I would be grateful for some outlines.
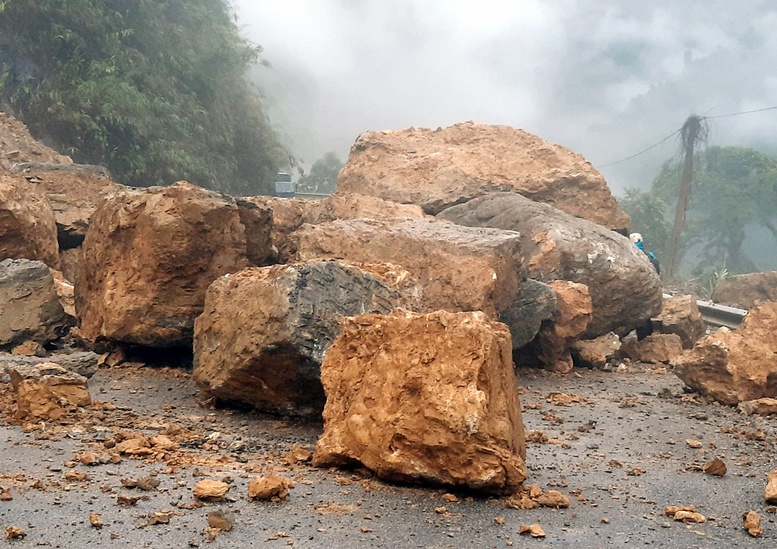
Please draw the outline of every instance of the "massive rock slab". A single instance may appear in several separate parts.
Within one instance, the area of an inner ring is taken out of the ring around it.
[[[489,192],[508,191],[519,193],[533,200],[550,204],[572,215],[586,219],[613,230],[627,231],[630,220],[612,195],[602,175],[580,155],[522,130],[504,126],[491,126],[467,122],[435,130],[414,127],[404,130],[364,132],[353,144],[347,163],[339,175],[336,193],[350,192],[375,196],[396,202],[420,205],[428,214],[436,214],[446,208]]]
[[[222,274],[238,271],[248,266],[246,230],[235,199],[182,182],[165,188],[125,189],[106,199],[95,213],[84,242],[75,288],[75,300],[83,337],[92,341],[102,339],[153,347],[189,346],[192,340],[194,320],[203,310],[206,288]]]
[[[525,272],[521,266],[520,235],[512,231],[463,227],[431,219],[405,217],[390,219],[364,219],[338,220],[317,225],[305,224],[296,233],[299,259],[304,261],[321,258],[333,258],[355,263],[392,263],[400,265],[410,272],[424,289],[424,311],[446,310],[451,311],[483,311],[493,318],[511,305],[525,276]]]
[[[65,250],[81,245],[88,229],[91,217],[95,212],[100,201],[108,195],[124,187],[112,181],[106,169],[98,166],[71,164],[27,162],[14,165],[11,171],[19,174],[33,187],[38,188],[45,193],[52,207],[56,223],[60,249]]]
[[[0,349],[9,349],[26,341],[31,340],[41,344],[46,344],[60,337],[70,325],[70,318],[65,314],[56,291],[54,279],[48,266],[42,262],[23,259],[16,260],[6,259],[0,262]]]
[[[320,380],[320,366],[327,349],[339,332],[341,318],[367,311],[390,312],[400,300],[399,292],[372,275],[354,266],[334,261],[322,261],[251,269],[217,279],[207,290],[204,312],[196,319],[194,345],[194,378],[206,392],[222,401],[249,405],[266,412],[297,415],[320,415],[324,405],[324,395]]]
[[[568,280],[588,286],[593,304],[593,317],[584,337],[593,338],[612,331],[624,335],[660,312],[662,304],[662,282],[647,257],[629,239],[593,223],[572,216],[545,204],[538,203],[513,193],[493,193],[447,209],[437,216],[465,226],[492,227],[516,231],[521,234],[521,247],[529,277],[544,282],[555,280]]]
[[[718,281],[713,292],[712,301],[731,306],[750,310],[758,301],[777,301],[777,270],[768,272],[753,273],[729,276]]]
[[[681,357],[673,362],[675,374],[689,387],[723,403],[732,405],[742,401],[777,397],[777,337],[777,302],[766,302],[750,310],[739,328],[733,331],[723,328],[698,341],[692,350],[685,351]]]
[[[524,433],[516,381],[511,358],[512,345],[507,327],[489,320],[481,312],[455,313],[441,311],[425,314],[398,311],[390,315],[365,314],[343,320],[341,333],[329,349],[322,365],[322,380],[327,397],[324,413],[324,432],[317,444],[312,463],[317,466],[345,466],[361,463],[384,479],[403,482],[419,482],[454,486],[492,493],[512,493],[526,479]]]
[[[0,260],[9,258],[39,260],[56,269],[59,264],[59,252],[54,214],[50,203],[44,192],[21,176],[0,175]]]

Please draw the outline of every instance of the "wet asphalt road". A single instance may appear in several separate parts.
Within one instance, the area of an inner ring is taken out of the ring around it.
[[[322,425],[285,421],[234,410],[207,410],[197,405],[196,388],[189,377],[151,369],[100,370],[90,383],[93,397],[112,402],[134,416],[132,428],[145,427],[144,434],[154,434],[169,422],[194,422],[206,433],[219,433],[224,449],[195,451],[239,458],[211,468],[195,465],[166,472],[166,464],[127,458],[117,465],[66,467],[74,455],[105,438],[106,429],[96,425],[72,428],[54,441],[11,424],[0,427],[0,485],[9,489],[14,499],[0,502],[0,527],[19,525],[27,537],[0,543],[29,547],[300,547],[305,548],[422,547],[658,547],[777,547],[777,514],[763,502],[766,472],[777,467],[775,448],[777,419],[743,416],[735,410],[683,393],[681,383],[673,374],[635,368],[629,371],[578,370],[567,377],[540,371],[520,371],[525,429],[543,431],[551,442],[528,445],[529,482],[562,491],[572,499],[569,509],[513,510],[497,499],[474,498],[457,492],[462,501],[451,503],[441,498],[447,490],[389,485],[355,472],[331,471],[302,466],[280,474],[298,479],[287,503],[251,502],[246,499],[247,484],[257,473],[244,469],[252,464],[278,469],[278,457],[298,442],[313,447]],[[203,474],[210,478],[225,478],[233,484],[225,501],[188,510],[177,507],[193,501],[192,489]],[[235,526],[208,544],[204,532],[207,514],[218,508],[234,514]],[[666,505],[692,505],[711,520],[690,526],[663,516]],[[120,479],[144,477],[155,473],[160,482],[157,490],[141,493],[123,488]],[[742,527],[741,515],[752,509],[762,514],[763,538],[751,539]],[[712,477],[696,470],[712,457],[721,457],[729,467],[725,477]],[[545,400],[552,391],[584,397],[585,402],[556,407]],[[539,523],[548,535],[543,541],[518,535],[520,525]],[[168,523],[141,527],[149,515],[164,509],[175,511]],[[117,505],[117,495],[148,496],[131,507]],[[73,469],[87,473],[88,481],[66,482],[62,475]],[[104,525],[97,529],[88,523],[90,512],[100,513]],[[701,442],[702,448],[689,447],[686,438]],[[35,480],[43,480],[44,490],[32,487]],[[240,452],[228,449],[237,440]]]

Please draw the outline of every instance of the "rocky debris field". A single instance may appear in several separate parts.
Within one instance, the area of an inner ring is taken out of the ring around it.
[[[776,508],[764,502],[766,475],[772,468],[777,430],[770,416],[745,416],[735,409],[683,391],[682,383],[664,368],[628,363],[609,371],[581,369],[568,376],[540,370],[518,371],[527,444],[528,479],[520,493],[509,497],[480,497],[468,493],[383,483],[365,470],[314,469],[308,462],[323,425],[307,420],[283,420],[238,409],[212,409],[200,399],[190,374],[179,368],[151,368],[130,363],[119,367],[99,369],[89,382],[94,403],[56,422],[21,423],[14,419],[15,403],[8,384],[3,384],[0,399],[4,419],[0,434],[0,515],[7,538],[19,535],[24,546],[199,547],[496,547],[525,546],[538,525],[550,546],[599,547],[646,545],[661,547],[769,546],[777,539]],[[289,482],[267,500],[249,499],[251,482],[274,473]],[[757,512],[763,534],[756,540],[743,527],[743,514]],[[716,457],[724,463],[725,475],[708,474],[703,469]],[[680,513],[681,521],[666,514],[671,506],[691,506],[698,515]]]

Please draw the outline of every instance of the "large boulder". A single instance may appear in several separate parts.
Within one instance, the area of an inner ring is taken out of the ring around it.
[[[544,322],[552,320],[558,311],[558,301],[556,293],[549,285],[528,278],[522,285],[518,294],[509,307],[500,313],[499,320],[507,325],[510,330],[513,348],[518,349],[530,343],[536,336]]]
[[[235,202],[237,203],[240,221],[245,228],[246,248],[246,256],[251,266],[263,266],[273,263],[277,260],[277,249],[273,249],[272,237],[273,215],[271,208],[252,202],[239,199]]]
[[[86,378],[55,363],[49,362],[36,363],[38,364],[16,365],[7,368],[12,387],[16,394],[17,414],[17,419],[58,420],[70,410],[80,406],[87,406],[91,404],[91,398]]]
[[[29,340],[42,344],[48,343],[60,337],[70,325],[70,318],[65,314],[56,291],[54,279],[48,266],[42,262],[23,259],[18,260],[6,259],[0,262],[0,349],[9,349]]]
[[[712,295],[712,301],[730,306],[746,309],[752,308],[759,301],[777,301],[777,271],[770,271],[729,276],[718,281]]]
[[[432,219],[416,218],[338,220],[317,225],[305,224],[296,233],[299,259],[305,261],[321,258],[333,258],[355,263],[393,263],[403,266],[423,286],[426,313],[437,310],[460,311],[483,311],[493,318],[511,305],[525,276],[522,266],[519,244],[521,236],[512,231],[463,227]]]
[[[514,193],[492,193],[440,212],[437,217],[467,226],[490,227],[518,231],[521,235],[523,254],[529,277],[543,282],[566,280],[588,285],[593,305],[593,317],[584,337],[592,338],[613,331],[620,334],[625,334],[646,322],[660,311],[662,306],[662,287],[660,278],[647,257],[629,239],[589,221],[571,216],[546,204],[537,203]]]
[[[0,175],[0,260],[8,258],[39,260],[56,269],[59,264],[59,252],[55,219],[51,204],[43,191],[19,175]]]
[[[324,395],[320,380],[320,366],[327,349],[339,332],[341,318],[367,311],[390,312],[400,300],[398,292],[359,268],[334,261],[322,261],[300,264],[246,269],[236,274],[221,277],[208,288],[204,312],[196,319],[194,345],[194,378],[207,393],[223,402],[247,404],[266,412],[295,415],[319,415],[323,409]]]
[[[53,210],[57,228],[60,249],[64,250],[80,246],[86,234],[91,218],[101,200],[106,196],[121,189],[122,186],[112,181],[109,174],[105,168],[89,165],[27,162],[14,165],[11,172],[18,173],[29,182],[29,186],[38,188],[46,194]]]
[[[305,222],[305,212],[315,205],[315,201],[309,200],[264,196],[248,196],[241,198],[241,201],[249,202],[255,204],[261,208],[269,209],[272,215],[271,240],[277,251],[277,262],[282,263],[288,263],[292,261],[297,251],[296,242],[289,236]]]
[[[777,397],[777,337],[777,302],[766,302],[750,310],[739,328],[733,331],[723,328],[698,341],[692,350],[685,351],[682,356],[673,362],[675,373],[687,386],[726,404],[734,405],[742,401]]]
[[[491,126],[467,122],[435,130],[413,127],[406,130],[366,132],[360,135],[352,147],[347,163],[339,174],[336,194],[350,192],[374,196],[402,203],[418,204],[428,213],[434,215],[446,208],[489,192],[508,191],[519,193],[533,200],[551,204],[564,211],[614,230],[625,231],[629,225],[629,217],[619,206],[602,175],[580,155],[522,130],[504,126]]]
[[[305,222],[316,224],[339,219],[375,218],[406,217],[425,217],[424,211],[420,206],[412,204],[402,204],[372,196],[350,193],[338,193],[321,200],[315,201],[311,207],[304,214]]]
[[[72,353],[53,353],[46,357],[16,355],[8,353],[0,352],[0,371],[6,371],[15,370],[23,373],[31,369],[35,371],[32,367],[43,363],[54,363],[67,370],[86,378],[90,378],[97,372],[99,365],[99,355],[90,351],[80,351]]]
[[[245,197],[241,199],[270,209],[273,217],[272,242],[277,247],[279,263],[288,263],[293,261],[297,251],[296,243],[291,234],[305,223],[318,224],[341,219],[374,218],[407,217],[424,217],[424,212],[418,205],[402,204],[370,196],[348,193],[342,193],[318,200],[306,200],[263,196]]]
[[[322,365],[322,380],[327,398],[324,413],[324,432],[317,444],[312,463],[317,466],[347,466],[361,463],[384,479],[403,482],[420,482],[453,486],[492,493],[512,493],[526,479],[524,433],[516,380],[512,364],[510,335],[506,326],[489,320],[481,312],[453,313],[442,311],[426,314],[398,311],[390,315],[365,314],[345,319],[340,334],[328,351]]]
[[[683,295],[668,298],[664,301],[662,311],[653,321],[654,328],[665,334],[675,334],[680,337],[683,348],[688,349],[692,348],[697,340],[706,333],[706,324],[698,308],[695,297],[688,295]]]
[[[592,317],[592,305],[589,290],[585,285],[567,281],[552,281],[548,285],[555,294],[557,306],[551,321],[543,323],[536,337],[531,343],[516,352],[514,358],[518,366],[526,365],[531,366],[540,365],[555,372],[568,373],[574,368],[570,347],[588,328]]]
[[[143,189],[125,189],[108,197],[96,211],[84,242],[75,288],[75,300],[83,337],[92,341],[102,339],[153,347],[189,346],[192,341],[194,320],[203,310],[206,290],[210,283],[224,274],[241,270],[248,265],[246,232],[236,201],[230,197],[182,182],[169,186]]]

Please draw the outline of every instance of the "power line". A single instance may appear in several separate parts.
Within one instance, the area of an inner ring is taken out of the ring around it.
[[[595,167],[598,169],[619,164],[637,157],[660,145],[669,139],[673,137],[682,131],[682,127],[660,141],[649,147],[635,154],[617,161]],[[712,116],[706,116],[700,117],[700,120],[705,120],[736,116],[761,112],[777,109],[777,105],[769,107],[720,115]]]
[[[595,167],[598,169],[618,164],[632,159],[660,145],[676,135],[682,131],[679,129],[674,132],[653,145],[635,154],[617,161]]]
[[[727,117],[735,116],[754,113],[777,109],[777,106],[768,107],[759,109],[752,110],[739,112],[713,116],[706,116],[702,118],[706,119],[711,119]]]

